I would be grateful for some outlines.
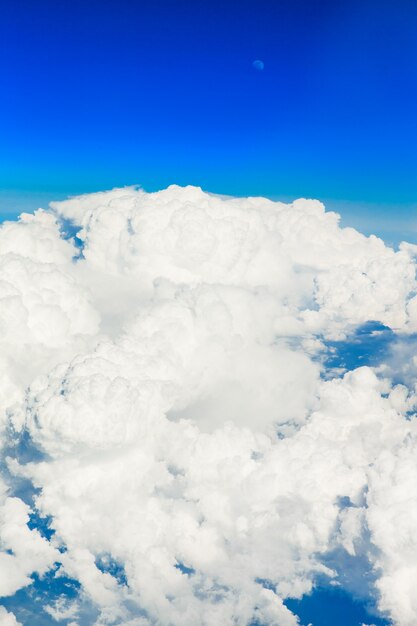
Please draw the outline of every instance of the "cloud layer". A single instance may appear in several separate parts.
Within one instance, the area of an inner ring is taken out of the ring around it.
[[[326,565],[326,555],[337,550],[368,561],[375,572],[374,599],[398,626],[416,624],[417,544],[414,537],[417,511],[414,408],[416,400],[412,376],[404,385],[393,384],[389,367],[361,367],[349,372],[326,368],[327,342],[340,341],[370,319],[410,338],[417,329],[415,247],[404,243],[396,253],[380,240],[338,225],[338,215],[326,212],[320,202],[302,199],[288,205],[261,198],[222,198],[194,188],[173,186],[156,194],[129,188],[71,198],[0,228],[0,405],[4,467],[0,507],[0,595],[7,596],[32,583],[31,576],[67,577],[81,584],[79,599],[54,598],[45,610],[54,620],[67,624],[210,626],[222,624],[296,626],[298,620],[285,605],[286,598],[300,598],[324,578],[337,585],[342,573]],[[96,617],[88,623],[79,615],[84,602],[94,607]],[[28,522],[31,515],[49,521],[47,535]],[[32,500],[15,492],[20,480],[31,485]],[[3,611],[0,624],[16,624],[14,615]]]

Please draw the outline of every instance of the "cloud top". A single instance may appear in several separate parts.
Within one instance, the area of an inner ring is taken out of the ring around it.
[[[285,599],[310,593],[319,575],[337,584],[341,573],[326,566],[326,554],[337,549],[369,561],[375,572],[375,598],[399,626],[412,626],[417,616],[413,593],[417,559],[409,497],[416,474],[414,463],[414,384],[394,385],[381,368],[360,367],[347,373],[326,369],[327,341],[342,340],[358,326],[372,319],[407,337],[416,330],[417,315],[414,247],[404,244],[397,253],[379,240],[339,226],[339,218],[317,201],[301,199],[287,205],[262,198],[221,198],[196,188],[172,186],[155,194],[131,187],[72,198],[3,225],[0,230],[1,419],[5,459],[4,496],[0,504],[1,558],[11,575],[0,578],[0,594],[9,595],[31,583],[31,575],[54,571],[80,582],[84,598],[98,611],[97,624],[208,626],[226,623],[296,626],[298,620],[285,605]],[[79,619],[77,602],[54,598],[46,611],[55,619]],[[37,495],[26,503],[12,491],[17,479],[30,481]],[[51,521],[49,539],[27,522],[33,512]],[[21,459],[22,438],[29,439],[37,456]],[[0,615],[6,625],[15,623],[12,614]]]

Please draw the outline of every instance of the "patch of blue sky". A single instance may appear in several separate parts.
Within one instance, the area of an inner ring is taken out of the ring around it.
[[[377,597],[374,586],[376,574],[368,557],[373,549],[366,536],[362,541],[362,545],[357,546],[357,555],[351,555],[340,546],[321,556],[322,563],[336,574],[335,579],[330,579],[324,575],[317,576],[312,593],[304,596],[300,599],[288,598],[284,603],[293,613],[299,617],[301,626],[351,626],[360,626],[367,624],[374,626],[388,626],[391,622],[384,616],[379,613],[377,607]],[[271,580],[258,579],[257,582],[265,588],[275,592],[275,584]],[[266,626],[255,621],[251,626]]]
[[[375,613],[369,603],[365,601],[356,599],[342,588],[335,586],[317,587],[310,595],[306,595],[299,599],[289,599],[285,601],[286,606],[295,614],[299,617],[301,626],[360,626],[367,624],[374,626],[389,626],[391,623],[388,619]]]
[[[33,510],[30,514],[29,519],[27,526],[32,530],[37,530],[41,536],[50,541],[55,533],[55,531],[52,526],[52,521],[53,521],[51,516],[41,516],[37,510]]]
[[[343,341],[326,341],[326,352],[324,356],[324,364],[328,375],[337,370],[349,371],[362,366],[367,366],[376,367],[389,360],[395,343],[398,341],[398,336],[391,329],[376,321],[369,321],[355,328],[352,333]]]
[[[9,430],[8,435],[8,446],[5,447],[3,453],[5,457],[10,456],[17,459],[20,464],[25,464],[31,462],[39,462],[46,459],[46,454],[37,447],[30,436],[29,432],[25,429],[20,433],[16,433]]]
[[[15,614],[16,618],[25,626],[50,626],[54,621],[51,616],[45,609],[49,606],[54,606],[57,601],[69,603],[76,601],[78,606],[77,617],[77,623],[81,625],[93,624],[98,614],[97,610],[82,596],[80,582],[59,574],[59,566],[57,566],[41,577],[35,574],[32,577],[34,583],[22,589],[12,596],[1,598],[0,604]],[[59,623],[65,626],[74,621],[74,616],[63,619]]]
[[[322,360],[324,367],[323,378],[330,378],[362,366],[377,367],[384,366],[383,375],[391,379],[393,384],[402,384],[412,389],[417,375],[417,366],[414,359],[417,349],[417,333],[404,334],[398,333],[376,321],[368,321],[355,329],[342,341],[325,341],[325,351],[318,357]],[[414,414],[412,410],[410,414]]]
[[[178,562],[175,566],[180,572],[188,576],[191,576],[195,574],[195,569],[191,568],[192,567],[187,566],[183,563],[182,562]]]
[[[116,580],[119,585],[127,585],[128,583],[126,574],[123,565],[118,561],[108,554],[103,554],[96,558],[95,565],[101,572],[106,573],[112,576]]]
[[[33,508],[35,499],[39,491],[28,478],[12,473],[9,469],[8,459],[16,460],[20,465],[24,465],[28,463],[38,462],[45,460],[46,456],[43,452],[39,450],[30,437],[29,433],[25,430],[18,434],[9,430],[8,435],[8,442],[4,447],[0,459],[0,467],[1,475],[8,485],[10,495],[20,498],[27,504]]]
[[[75,247],[77,251],[74,255],[73,260],[76,261],[84,258],[84,241],[78,236],[82,228],[74,223],[72,220],[61,217],[63,216],[58,216],[58,222],[62,238],[66,240],[71,241]]]
[[[357,554],[353,555],[349,553],[340,546],[331,550],[322,556],[321,560],[324,565],[336,573],[336,578],[329,581],[324,577],[319,577],[315,586],[318,590],[323,590],[336,588],[342,591],[351,597],[353,601],[364,604],[368,611],[375,615],[377,611],[376,606],[377,600],[374,585],[377,575],[368,557],[373,549],[369,542],[363,540]]]

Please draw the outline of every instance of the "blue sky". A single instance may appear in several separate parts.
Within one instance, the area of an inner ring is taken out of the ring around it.
[[[24,1],[3,6],[0,37],[2,62],[0,212],[15,213],[20,205],[50,198],[137,183],[152,191],[172,183],[197,185],[214,192],[242,195],[263,195],[285,199],[302,196],[325,199],[331,208],[340,207],[349,224],[398,238],[409,232],[414,239],[413,213],[416,205],[417,133],[415,106],[417,91],[417,5],[411,0],[352,0],[343,3],[326,0],[304,0],[220,2],[151,1]],[[263,72],[252,68],[255,58],[265,63]]]

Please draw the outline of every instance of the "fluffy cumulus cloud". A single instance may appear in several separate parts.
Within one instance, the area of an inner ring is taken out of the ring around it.
[[[417,328],[416,248],[406,243],[396,252],[379,240],[339,226],[337,214],[326,212],[321,202],[300,199],[289,205],[260,198],[226,198],[204,193],[198,188],[173,186],[154,194],[129,188],[71,198],[0,228],[0,425],[3,445],[0,508],[0,595],[9,598],[18,591],[48,580],[59,591],[39,608],[52,622],[75,625],[176,626],[260,625],[295,626],[300,622],[285,602],[312,592],[319,579],[338,585],[344,577],[331,553],[367,561],[373,573],[372,594],[379,608],[399,626],[416,624],[417,544],[414,531],[417,523],[415,393],[413,375],[396,380],[392,363],[360,367],[349,371],[325,365],[330,351],[366,322],[374,321],[411,340]],[[0,624],[18,624],[19,616],[2,608]],[[66,595],[62,580],[76,583],[78,594]]]

